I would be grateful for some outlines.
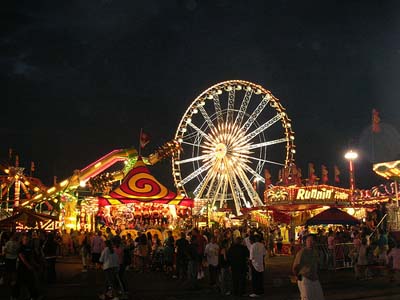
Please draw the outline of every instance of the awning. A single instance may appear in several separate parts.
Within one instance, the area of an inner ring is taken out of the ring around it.
[[[332,207],[318,214],[311,218],[306,221],[306,225],[315,225],[330,224],[353,225],[359,224],[360,222],[359,220],[345,212],[335,207]]]

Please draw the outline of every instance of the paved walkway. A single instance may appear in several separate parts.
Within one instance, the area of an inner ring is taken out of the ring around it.
[[[196,290],[190,289],[188,284],[172,278],[168,278],[161,272],[140,273],[129,271],[126,275],[129,286],[130,295],[129,299],[142,300],[182,300],[186,299],[201,300],[232,299],[232,296],[222,296],[214,290],[208,287],[206,280],[201,281],[200,288]],[[352,270],[348,269],[333,271],[321,271],[321,281],[324,291],[327,300],[349,300],[368,299],[372,300],[385,299],[394,299],[400,297],[400,285],[387,282],[387,278],[383,276],[363,281],[356,281]],[[103,289],[104,277],[102,271],[89,270],[89,272],[81,272],[80,260],[74,257],[60,259],[57,265],[57,284],[47,286],[47,299],[64,300],[98,299],[98,295]],[[300,299],[296,285],[290,282],[289,277],[292,258],[283,256],[270,258],[267,265],[267,270],[265,274],[265,296],[261,299],[284,300]],[[9,291],[3,285],[0,289],[0,299],[8,299]]]

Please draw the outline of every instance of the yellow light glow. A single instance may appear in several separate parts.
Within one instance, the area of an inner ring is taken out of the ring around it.
[[[95,164],[94,167],[97,168],[101,166],[102,162],[99,162]]]
[[[5,169],[4,172],[7,174],[9,174],[10,170],[9,169]]]
[[[28,185],[29,187],[30,183],[29,181],[25,181],[24,183],[27,187]]]
[[[48,188],[47,193],[51,193],[55,191],[56,189],[57,188],[53,187],[49,189]]]
[[[79,185],[81,186],[79,187],[85,187],[86,186],[86,182],[82,180],[82,182],[81,180]]]
[[[67,185],[69,181],[67,180],[65,180],[61,182],[60,185],[62,187],[63,187]]]
[[[348,208],[347,211],[348,214],[353,215],[355,214],[355,209],[353,208]]]
[[[387,179],[392,179],[400,176],[400,160],[396,160],[398,161],[385,162],[376,164],[373,165],[373,171],[379,175]]]
[[[44,196],[41,194],[39,194],[37,195],[33,198],[34,200],[39,199]]]

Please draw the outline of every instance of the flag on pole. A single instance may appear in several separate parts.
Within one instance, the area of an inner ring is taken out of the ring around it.
[[[338,167],[338,166],[335,165],[334,168],[334,180],[335,184],[339,184],[340,183],[340,179],[339,174],[340,176],[340,171]]]
[[[322,184],[327,184],[329,180],[328,174],[328,170],[326,166],[325,165],[321,165],[321,178]]]
[[[309,163],[308,166],[308,181],[309,185],[314,185],[317,178],[317,176],[315,174],[315,170],[314,165],[313,163]]]
[[[381,130],[380,125],[380,121],[379,112],[375,109],[373,109],[372,112],[372,132],[375,133],[379,133]]]
[[[150,136],[146,133],[141,130],[140,139],[140,147],[143,149],[150,141]]]
[[[35,164],[32,160],[31,163],[30,171],[33,172],[35,171]]]
[[[15,167],[19,167],[19,155],[16,155],[15,158]]]

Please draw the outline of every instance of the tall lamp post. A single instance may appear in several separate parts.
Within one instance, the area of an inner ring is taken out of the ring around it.
[[[354,165],[353,161],[354,162],[358,157],[358,153],[352,150],[349,150],[349,151],[345,153],[344,158],[349,161],[349,167],[350,183],[351,197],[353,201],[353,198],[355,187]]]

